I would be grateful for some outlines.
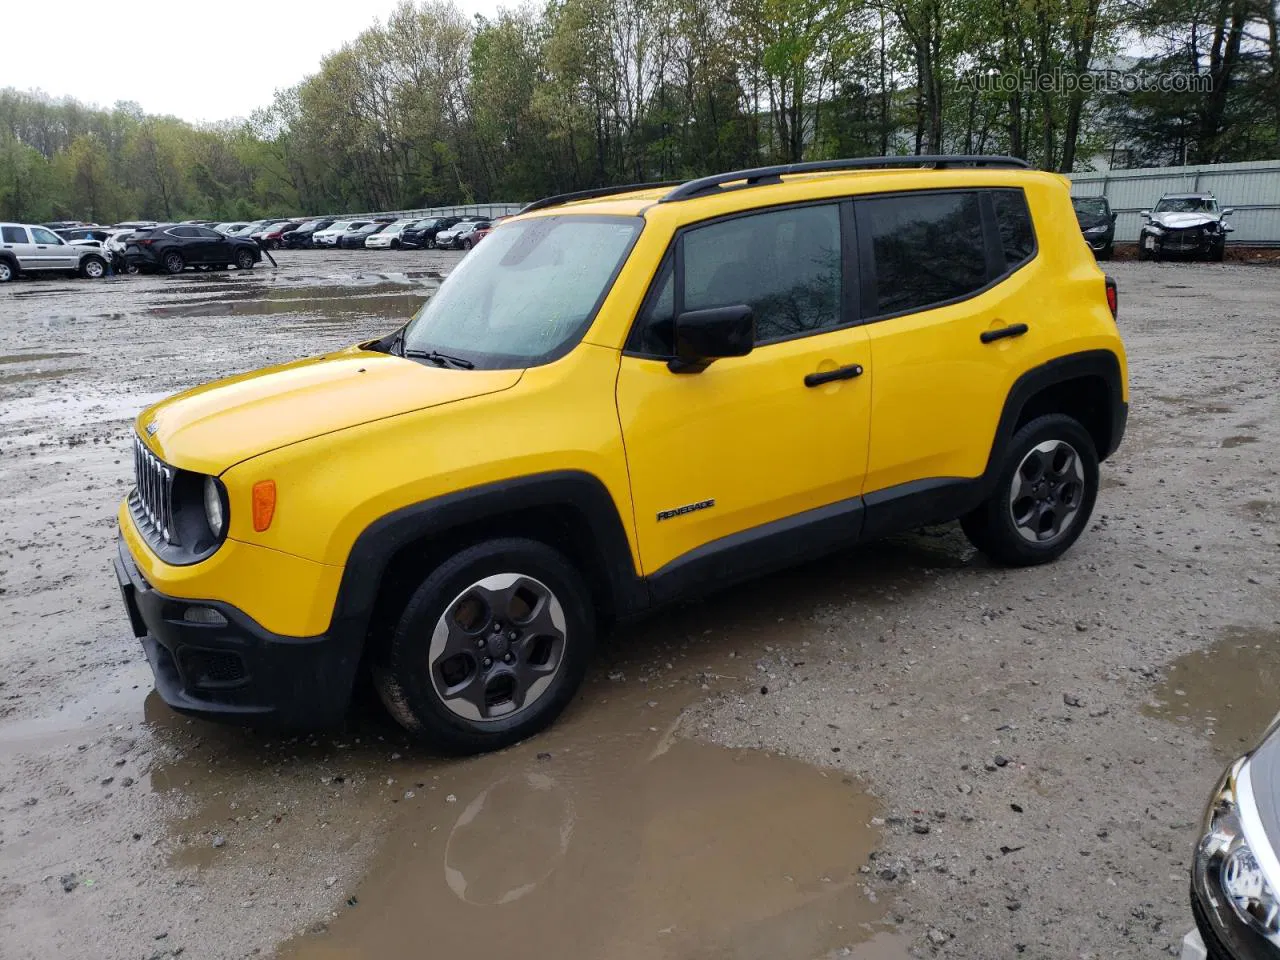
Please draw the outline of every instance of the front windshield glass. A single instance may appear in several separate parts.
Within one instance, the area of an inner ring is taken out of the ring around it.
[[[1167,198],[1160,200],[1155,211],[1159,213],[1174,212],[1182,212],[1203,213],[1216,211],[1216,201],[1211,198],[1204,198],[1193,197],[1189,198]]]
[[[324,229],[331,231],[336,232],[345,231],[350,225],[350,223],[346,221],[339,221]]]
[[[1072,201],[1076,210],[1079,213],[1093,216],[1104,217],[1108,214],[1106,201],[1101,198],[1077,198]]]
[[[403,340],[404,351],[432,351],[452,355],[489,369],[534,365],[554,359],[578,341],[586,330],[641,229],[640,217],[570,216],[545,217],[502,225],[468,255],[407,325]]]

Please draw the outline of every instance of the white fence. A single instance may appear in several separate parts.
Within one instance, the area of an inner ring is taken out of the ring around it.
[[[1163,194],[1205,191],[1213,194],[1220,206],[1234,208],[1235,213],[1226,220],[1235,230],[1229,236],[1229,243],[1265,246],[1280,246],[1280,164],[1280,160],[1193,166],[1116,170],[1071,174],[1073,196],[1105,196],[1114,212],[1118,213],[1115,239],[1120,242],[1136,242],[1142,222],[1139,211],[1151,209]]]

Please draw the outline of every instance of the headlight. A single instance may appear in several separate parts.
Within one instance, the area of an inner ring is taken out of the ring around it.
[[[223,503],[223,498],[219,483],[216,478],[209,476],[205,478],[203,495],[205,514],[209,527],[215,538],[221,538],[225,530],[225,515]]]
[[[1197,849],[1193,874],[1193,884],[1222,939],[1229,943],[1238,943],[1250,937],[1259,937],[1275,946],[1280,946],[1280,902],[1259,861],[1263,856],[1275,860],[1274,851],[1268,846],[1255,850],[1245,833],[1245,822],[1252,823],[1251,833],[1255,843],[1266,845],[1270,842],[1258,821],[1246,759],[1241,759],[1232,766],[1217,788],[1205,814],[1203,836]]]
[[[1100,235],[1105,233],[1108,228],[1104,225],[1097,225],[1084,230],[1083,233],[1086,235]]]
[[[1160,226],[1155,224],[1151,224],[1148,228],[1149,232],[1157,236],[1162,235],[1164,231]]]

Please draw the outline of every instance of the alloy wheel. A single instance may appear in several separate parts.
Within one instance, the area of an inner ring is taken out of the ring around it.
[[[99,279],[103,277],[105,273],[104,263],[96,259],[91,259],[86,262],[84,266],[84,271],[87,278],[94,279]]]
[[[13,279],[13,272],[11,266],[6,262],[0,260],[0,282],[7,282]]]
[[[433,630],[427,659],[432,686],[446,708],[459,717],[480,722],[504,719],[528,709],[547,692],[563,661],[566,638],[566,620],[561,602],[544,583],[516,572],[490,575],[463,590],[446,608]]]
[[[1068,530],[1083,501],[1085,486],[1085,476],[1080,456],[1072,445],[1062,440],[1049,440],[1036,445],[1025,455],[1014,476],[1009,495],[1009,510],[1015,528],[1021,537],[1029,542],[1044,544],[1055,540]]]

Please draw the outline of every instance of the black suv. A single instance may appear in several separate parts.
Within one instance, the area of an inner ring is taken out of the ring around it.
[[[402,231],[400,238],[400,244],[402,248],[421,248],[434,249],[436,245],[435,238],[440,231],[448,229],[461,222],[461,218],[455,217],[441,217],[439,218],[427,218]]]
[[[291,230],[283,232],[280,239],[283,246],[292,249],[313,247],[312,236],[316,231],[325,229],[335,223],[335,219],[320,219],[306,222]]]
[[[1072,197],[1072,203],[1083,236],[1098,260],[1108,260],[1112,259],[1115,229],[1116,213],[1112,211],[1106,197]]]
[[[388,224],[384,222],[375,221],[366,223],[361,226],[348,229],[338,240],[338,247],[346,249],[363,249],[365,240],[370,236],[383,230]]]
[[[246,238],[230,237],[206,227],[180,224],[176,225],[162,225],[137,231],[128,238],[125,251],[126,264],[143,272],[163,271],[172,274],[181,273],[188,265],[205,269],[218,269],[233,265],[243,270],[253,268],[262,258],[261,250],[257,242]]]

